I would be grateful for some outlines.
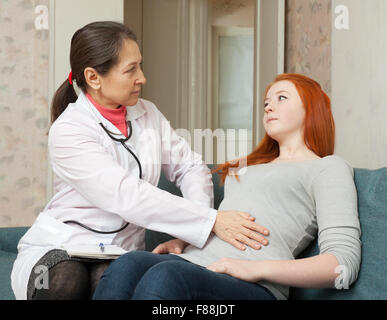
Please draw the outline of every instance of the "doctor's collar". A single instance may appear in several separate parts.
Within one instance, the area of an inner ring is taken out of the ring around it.
[[[139,98],[137,104],[133,106],[126,106],[127,114],[127,120],[134,120],[140,117],[146,113],[146,111],[143,105],[142,99]]]
[[[142,99],[138,99],[138,101],[136,105],[132,106],[126,106],[126,112],[127,110],[126,118],[127,122],[129,120],[133,121],[139,118],[146,113],[146,109],[143,106],[143,104]],[[80,92],[78,99],[81,99],[85,103],[92,106],[92,104],[86,96],[86,95],[81,89]],[[94,109],[93,107],[92,110]]]

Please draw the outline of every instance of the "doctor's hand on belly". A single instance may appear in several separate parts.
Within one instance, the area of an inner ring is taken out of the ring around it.
[[[229,243],[240,250],[246,250],[246,245],[258,250],[260,249],[262,244],[266,246],[268,244],[268,240],[261,235],[269,236],[269,232],[266,228],[255,223],[255,218],[244,212],[232,210],[228,210],[226,211],[218,211],[215,223],[212,230],[219,238]]]
[[[218,211],[217,217],[212,231],[221,239],[231,244],[235,247],[241,250],[246,250],[245,244],[257,250],[261,248],[261,244],[266,245],[268,244],[268,240],[259,234],[269,235],[269,231],[265,228],[255,223],[255,218],[251,216],[248,213],[232,210],[226,211]],[[159,245],[151,252],[161,254],[175,253],[178,254],[182,253],[184,249],[189,243],[186,242],[180,239],[173,239]]]

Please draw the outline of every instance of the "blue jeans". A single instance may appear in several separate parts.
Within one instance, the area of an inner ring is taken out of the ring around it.
[[[216,273],[198,265],[192,263],[178,256],[170,254],[155,254],[144,251],[133,251],[122,256],[110,264],[104,273],[93,295],[93,299],[104,300],[206,300],[275,300],[274,296],[265,288],[257,284],[244,281],[225,274]]]

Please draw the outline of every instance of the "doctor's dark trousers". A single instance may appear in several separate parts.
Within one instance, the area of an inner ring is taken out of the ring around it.
[[[237,279],[228,275],[216,273],[205,268],[187,261],[178,256],[170,254],[155,254],[144,251],[132,251],[122,256],[110,264],[103,274],[94,293],[93,299],[102,300],[195,300],[275,300],[274,296],[263,286]]]

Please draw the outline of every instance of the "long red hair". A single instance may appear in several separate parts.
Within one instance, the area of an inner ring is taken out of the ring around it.
[[[296,88],[300,97],[306,112],[304,124],[304,141],[306,146],[318,156],[323,157],[334,154],[335,144],[335,124],[331,109],[330,99],[317,82],[305,76],[298,74],[289,74],[278,75],[272,83],[270,83],[266,89],[265,96],[274,83],[285,80],[292,82]],[[277,141],[273,139],[265,132],[265,136],[254,150],[244,159],[247,166],[270,162],[279,156],[279,146]],[[225,163],[212,170],[212,173],[217,172],[220,176],[221,185],[223,184],[228,174],[230,168],[239,168],[239,158]],[[237,174],[233,174],[239,180]]]

